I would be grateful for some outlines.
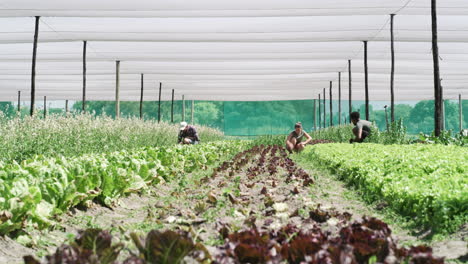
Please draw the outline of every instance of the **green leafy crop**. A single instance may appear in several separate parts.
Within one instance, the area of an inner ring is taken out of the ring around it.
[[[405,216],[413,218],[415,222],[424,226],[433,228],[434,231],[443,233],[455,231],[460,225],[468,221],[468,151],[466,147],[421,144],[415,145],[388,145],[366,144],[324,144],[308,148],[302,155],[310,160],[315,160],[317,164],[330,169],[349,183],[357,187],[363,191],[366,199],[371,201],[382,199],[386,201],[391,208]]]
[[[141,190],[152,184],[170,180],[173,176],[205,168],[246,148],[247,143],[233,141],[212,143],[193,146],[152,147],[126,151],[122,151],[105,154],[90,154],[79,157],[58,157],[54,158],[39,156],[24,161],[19,164],[15,162],[8,164],[0,163],[0,234],[6,234],[26,226],[32,226],[42,229],[53,224],[50,219],[54,216],[66,212],[69,208],[93,199],[98,201],[108,206],[113,206],[119,198],[129,193]]]

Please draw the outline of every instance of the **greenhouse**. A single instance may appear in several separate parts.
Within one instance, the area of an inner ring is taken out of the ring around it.
[[[389,263],[462,263],[468,260],[467,228],[468,218],[468,73],[468,2],[464,0],[276,0],[234,1],[134,0],[66,1],[0,0],[0,182],[0,263]]]

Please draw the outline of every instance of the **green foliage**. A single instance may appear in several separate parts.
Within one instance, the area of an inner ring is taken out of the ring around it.
[[[447,130],[449,131],[441,131],[440,137],[436,137],[434,132],[430,135],[420,133],[419,137],[419,141],[422,142],[432,144],[454,145],[463,146],[468,146],[468,136],[464,136],[464,135],[460,133],[455,133],[453,136],[451,130]]]
[[[254,139],[251,143],[252,146],[256,146],[263,145],[270,146],[279,145],[281,146],[285,144],[286,138],[288,136],[284,135],[267,135],[263,136],[260,136]]]
[[[373,143],[386,144],[406,144],[410,142],[407,136],[406,129],[403,124],[401,120],[390,124],[388,130],[381,131],[376,127],[373,128],[369,137],[365,139],[365,142]],[[349,142],[350,139],[355,137],[353,133],[352,134],[353,125],[343,125],[341,126],[336,126],[311,132],[310,134],[313,139],[317,139],[330,140],[336,142],[344,143]]]
[[[382,199],[388,203],[391,208],[405,216],[414,218],[416,223],[429,227],[440,233],[455,231],[462,224],[468,222],[468,192],[466,187],[468,183],[467,175],[468,169],[467,165],[468,153],[464,147],[437,145],[389,145],[365,144],[324,144],[308,148],[301,154],[309,160],[313,160],[324,167],[330,169],[350,184],[355,186],[362,190],[366,199],[371,201]]]
[[[371,136],[369,138],[368,142],[384,144],[408,144],[410,140],[407,135],[407,131],[405,126],[403,124],[402,120],[390,123],[388,129],[382,132],[377,129],[372,130]]]
[[[352,131],[353,126],[351,125],[343,125],[339,126],[329,127],[327,128],[311,132],[310,135],[313,139],[320,139],[331,140],[335,142],[349,142],[350,138],[354,138]]]
[[[379,131],[379,129],[375,127],[372,131],[372,135],[364,141],[367,142],[385,144],[406,144],[410,142],[407,136],[406,129],[403,125],[402,120],[390,124],[388,131]],[[348,142],[351,138],[355,138],[352,132],[353,125],[341,125],[315,131],[309,133],[313,140],[326,140],[343,143]],[[287,135],[268,135],[266,136],[259,136],[252,141],[252,145],[284,145]]]
[[[145,121],[134,118],[123,118],[116,120],[106,116],[94,116],[90,114],[81,114],[73,117],[59,116],[50,116],[45,120],[38,117],[12,118],[0,117],[0,139],[2,143],[0,150],[0,160],[7,161],[14,160],[18,162],[36,155],[43,155],[48,156],[53,155],[76,156],[88,153],[97,153],[144,147],[170,146],[177,142],[178,126],[149,120]],[[196,126],[202,142],[208,142],[223,139],[223,135],[219,130],[201,126]]]
[[[79,157],[58,157],[54,158],[39,156],[23,161],[19,164],[15,162],[7,164],[0,162],[0,192],[2,196],[0,200],[0,234],[6,234],[23,227],[33,225],[41,229],[53,224],[50,219],[55,215],[66,212],[69,208],[93,199],[112,207],[120,196],[146,188],[149,184],[170,180],[176,175],[187,173],[212,165],[244,149],[248,143],[231,141],[212,143],[190,146],[178,145],[170,147],[152,147],[101,154],[90,154]]]

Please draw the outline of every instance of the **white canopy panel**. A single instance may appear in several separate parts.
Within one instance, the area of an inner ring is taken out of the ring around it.
[[[170,100],[172,88],[179,99],[183,95],[190,100],[240,100],[244,101],[314,99],[327,88],[327,99],[329,82],[333,81],[334,99],[338,94],[338,71],[341,75],[342,100],[348,99],[348,60],[352,61],[353,100],[364,100],[364,83],[363,40],[368,40],[369,87],[370,101],[388,101],[390,97],[390,14],[395,14],[395,50],[396,54],[395,93],[397,101],[430,99],[434,98],[431,34],[430,0],[301,0],[281,1],[277,0],[235,1],[213,0],[190,1],[174,0],[102,0],[98,1],[84,0],[77,1],[63,0],[1,0],[0,5],[0,101],[17,100],[17,91],[22,91],[22,100],[29,100],[31,81],[31,65],[34,30],[34,16],[41,16],[37,61],[36,97],[46,96],[51,100],[80,100],[82,95],[82,71],[83,41],[87,40],[87,100],[115,100],[116,60],[120,61],[120,100],[140,100],[140,74],[145,74],[145,100],[157,100],[159,83],[163,83],[163,100]],[[468,90],[468,0],[445,0],[438,2],[441,75],[445,99],[455,99],[459,94],[466,95]]]

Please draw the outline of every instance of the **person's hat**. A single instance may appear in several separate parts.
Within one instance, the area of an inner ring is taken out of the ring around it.
[[[301,122],[297,122],[295,125],[295,128],[302,128],[302,123]]]
[[[180,123],[180,130],[184,130],[187,126],[188,125],[187,122],[184,121]]]

